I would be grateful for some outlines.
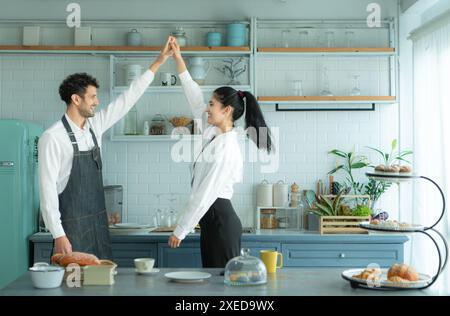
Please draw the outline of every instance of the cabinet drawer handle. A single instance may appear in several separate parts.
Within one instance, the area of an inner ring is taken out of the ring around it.
[[[346,257],[345,253],[340,253],[339,256],[339,258],[345,258]]]
[[[14,166],[14,162],[12,161],[0,161],[0,167],[12,167]]]

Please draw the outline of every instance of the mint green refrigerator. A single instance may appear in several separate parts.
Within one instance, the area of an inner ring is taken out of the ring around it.
[[[43,131],[42,127],[32,123],[16,120],[0,120],[0,255],[0,289],[27,271],[30,263],[30,256],[29,237],[36,232],[38,227],[39,201],[37,166],[37,146],[38,140]]]

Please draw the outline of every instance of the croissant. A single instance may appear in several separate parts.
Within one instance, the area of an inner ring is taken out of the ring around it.
[[[100,265],[101,263],[99,259],[94,255],[86,253],[78,252],[73,252],[70,254],[62,254],[58,253],[54,255],[53,255],[51,259],[52,263],[65,267],[72,263],[73,263],[77,264],[81,266],[92,265]]]
[[[394,282],[399,282],[397,278],[400,278],[407,281],[417,281],[419,278],[419,276],[415,269],[405,264],[394,264],[388,271],[387,275],[388,279]],[[396,280],[398,281],[393,281]]]

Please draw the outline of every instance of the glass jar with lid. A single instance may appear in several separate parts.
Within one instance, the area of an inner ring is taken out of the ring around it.
[[[151,120],[150,131],[150,135],[165,135],[166,133],[166,121],[164,117],[160,114],[158,114]]]
[[[251,256],[249,249],[241,249],[241,255],[230,260],[225,266],[224,281],[225,284],[235,286],[258,285],[267,283],[267,270],[263,262],[259,258]]]
[[[276,218],[276,210],[274,209],[263,209],[259,212],[261,212],[260,219],[260,225],[261,229],[274,229],[278,227],[278,221]]]
[[[127,114],[125,117],[123,132],[124,135],[137,135],[137,115],[138,117],[137,111],[135,107],[133,107]]]
[[[180,47],[187,46],[187,40],[186,33],[183,28],[184,27],[176,27],[175,31],[174,31],[170,34],[175,37]]]

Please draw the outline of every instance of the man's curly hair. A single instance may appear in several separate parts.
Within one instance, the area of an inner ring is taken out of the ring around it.
[[[76,74],[69,75],[61,84],[59,88],[59,92],[61,99],[65,102],[67,106],[71,104],[71,96],[74,94],[80,95],[78,96],[83,97],[85,96],[87,86],[93,86],[99,89],[99,84],[95,78],[86,73],[74,73]]]

